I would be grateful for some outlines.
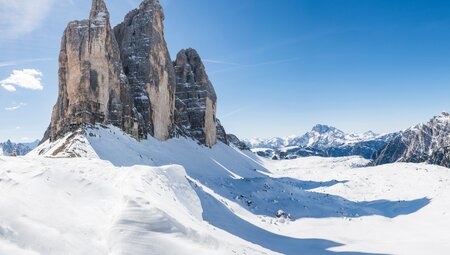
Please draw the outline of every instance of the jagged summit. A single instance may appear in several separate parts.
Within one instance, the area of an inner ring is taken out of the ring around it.
[[[332,157],[338,157],[358,155],[371,160],[372,156],[386,145],[395,134],[379,135],[369,131],[363,134],[348,134],[343,131],[329,125],[317,124],[310,131],[300,136],[292,136],[287,138],[253,139],[243,141],[255,152],[261,156],[274,159],[291,159],[301,157],[313,156]]]
[[[99,17],[108,17],[109,19],[109,12],[105,3],[104,0],[93,0],[92,3],[92,5],[90,13],[90,18],[88,19],[92,20],[95,19]]]
[[[450,146],[450,138],[448,134],[450,133],[450,113],[444,112],[434,117],[427,123],[422,123],[401,132],[396,135],[375,157],[374,164],[378,165],[399,162],[413,162],[415,163],[426,162],[443,166],[450,167],[450,158],[448,153]]]
[[[316,124],[312,129],[312,131],[319,132],[317,133],[323,134],[329,132],[338,132],[343,133],[343,132],[334,127],[328,125],[320,124]]]
[[[138,8],[141,9],[152,11],[153,10],[162,11],[162,7],[159,0],[143,0]]]
[[[207,97],[214,101],[218,99],[214,88],[206,72],[205,67],[202,61],[200,56],[196,50],[192,48],[187,49],[182,49],[177,55],[175,63],[175,68],[183,69],[184,72],[179,75],[177,74],[177,82],[190,83],[196,83],[204,89],[206,93]]]
[[[162,8],[158,1],[143,1],[139,8],[132,11],[126,15],[123,22],[119,24],[113,29],[120,49],[123,67],[125,74],[128,78],[130,84],[131,92],[139,117],[139,132],[140,136],[145,138],[149,134],[160,140],[166,140],[170,138],[174,129],[174,114],[175,92],[176,81],[174,69],[164,37],[164,16]]]
[[[137,124],[133,103],[130,98],[128,82],[121,65],[120,52],[110,25],[107,9],[103,1],[94,0],[89,20],[73,21],[69,23],[62,38],[59,62],[59,85],[58,100],[53,110],[51,124],[43,139],[55,140],[77,129],[81,126],[89,124],[111,124],[121,128],[131,134],[136,135]]]
[[[197,139],[208,146],[213,146],[216,142],[217,138],[216,117],[216,110],[217,98],[216,93],[206,73],[205,68],[196,50],[192,49],[186,49],[180,51],[177,55],[174,65],[177,79],[176,96],[176,121],[179,127],[189,135]]]
[[[58,100],[53,110],[51,123],[43,139],[54,141],[85,126],[102,125],[112,125],[139,139],[147,139],[149,134],[162,142],[179,135],[192,138],[200,143],[211,147],[219,141],[228,144],[226,132],[216,117],[217,96],[199,55],[195,49],[181,50],[175,61],[171,60],[164,34],[164,12],[158,0],[144,0],[137,9],[132,10],[125,16],[124,21],[112,29],[110,24],[108,8],[103,0],[93,0],[89,19],[69,22],[62,39],[59,63],[59,85]]]

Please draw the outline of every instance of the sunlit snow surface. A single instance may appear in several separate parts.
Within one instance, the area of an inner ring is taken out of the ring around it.
[[[54,144],[45,143],[27,156],[18,158],[0,157],[0,254],[112,254],[296,254],[314,255],[323,254],[448,254],[450,243],[448,239],[450,199],[449,169],[422,164],[397,164],[365,168],[366,160],[357,157],[343,158],[309,158],[280,161],[269,161],[221,144],[209,149],[198,145],[192,140],[181,138],[163,142],[152,139],[138,142],[114,128],[104,129],[89,130],[86,134],[70,135]],[[277,211],[283,211],[286,216],[276,217]]]

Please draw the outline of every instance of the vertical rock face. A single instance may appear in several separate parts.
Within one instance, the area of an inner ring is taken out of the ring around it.
[[[133,103],[129,94],[129,89],[127,79],[123,72],[120,57],[118,46],[111,28],[109,18],[109,13],[103,0],[94,0],[89,19],[80,21],[74,21],[69,23],[64,33],[62,40],[59,61],[59,90],[58,101],[53,110],[51,124],[45,138],[56,139],[68,132],[72,131],[82,125],[99,123],[104,124],[112,124],[121,128],[129,133],[134,134],[137,127],[133,113]]]
[[[175,63],[176,81],[177,81],[176,90],[176,123],[179,128],[188,135],[196,139],[207,146],[213,146],[217,141],[216,112],[217,97],[215,91],[206,73],[205,68],[197,52],[193,49],[181,50],[177,55]]]
[[[164,15],[162,9],[158,0],[146,0],[141,3],[139,8],[128,13],[123,22],[114,28],[115,35],[119,44],[124,72],[128,78],[134,103],[139,114],[141,126],[139,131],[140,135],[145,137],[148,133],[160,140],[165,140],[169,138],[173,127],[174,119],[175,91],[176,82],[174,70],[164,37],[164,25],[163,27]]]
[[[200,58],[196,51],[192,49],[182,50],[178,55],[176,61],[172,63],[164,36],[164,15],[159,0],[144,0],[139,7],[127,14],[122,23],[111,29],[109,12],[103,0],[93,0],[89,19],[69,22],[62,39],[59,63],[59,96],[52,114],[52,121],[42,140],[55,140],[85,125],[94,124],[114,125],[137,138],[147,138],[148,134],[162,141],[167,140],[178,133],[193,138],[203,144],[211,147],[219,140],[228,144],[226,133],[216,116],[217,97]]]

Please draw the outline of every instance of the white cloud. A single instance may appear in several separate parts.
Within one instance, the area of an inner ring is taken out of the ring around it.
[[[26,104],[21,102],[21,103],[18,104],[10,107],[5,108],[5,110],[10,111],[14,111],[19,109],[23,106],[26,106]],[[20,127],[15,128],[18,129],[20,129]]]
[[[1,86],[6,90],[10,92],[12,92],[16,91],[16,88],[14,86],[7,84],[2,84]]]
[[[42,90],[44,85],[40,82],[43,75],[41,71],[34,69],[24,69],[22,70],[13,70],[12,74],[6,79],[0,81],[0,86],[6,90],[10,92],[16,91],[17,87],[33,90]]]
[[[51,8],[56,1],[54,0],[0,0],[0,31],[3,35],[15,37],[29,33],[41,25],[42,22],[50,12]]]

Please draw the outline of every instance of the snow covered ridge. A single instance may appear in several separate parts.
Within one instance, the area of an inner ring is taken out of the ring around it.
[[[258,138],[254,139],[244,140],[248,146],[252,148],[254,152],[263,157],[274,159],[290,159],[308,156],[337,157],[348,156],[361,156],[367,159],[371,159],[374,154],[384,147],[395,134],[386,134],[378,135],[371,131],[361,134],[348,134],[336,128],[325,125],[315,125],[311,131],[301,136],[294,136],[286,138],[280,138],[262,139]]]

